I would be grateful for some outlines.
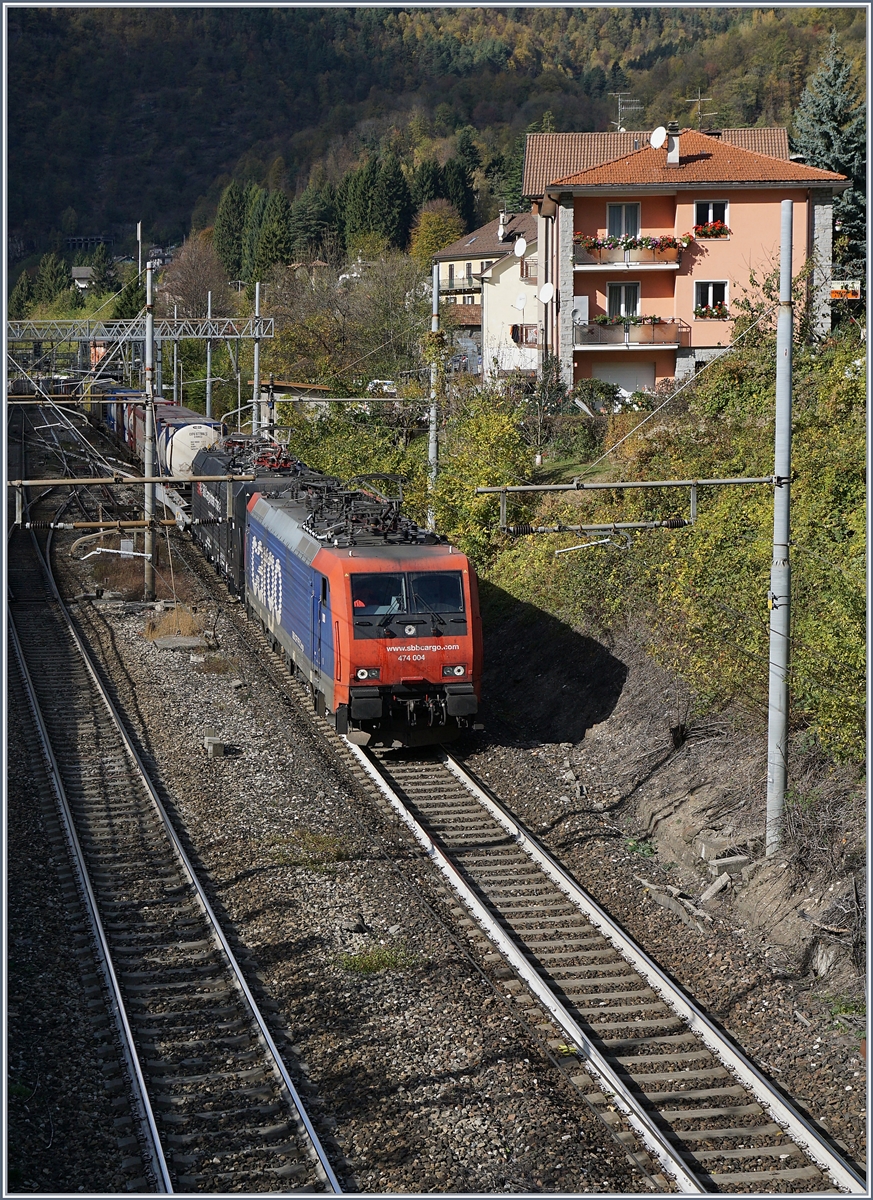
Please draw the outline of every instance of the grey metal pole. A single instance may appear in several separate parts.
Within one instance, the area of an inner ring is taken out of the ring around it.
[[[146,272],[146,320],[145,353],[146,417],[144,459],[144,469],[146,478],[154,477],[155,453],[155,430],[153,356],[154,321],[152,285],[152,267],[147,263]],[[144,486],[144,518],[147,523],[144,534],[144,600],[153,600],[155,596],[153,553],[154,547],[154,535],[151,525],[155,509],[155,484],[149,483]]]
[[[163,401],[163,359],[162,338],[159,330],[155,335],[155,372],[156,378],[155,389],[155,393],[159,401]]]
[[[436,485],[438,470],[438,428],[437,395],[438,367],[436,356],[436,347],[434,347],[434,356],[431,365],[431,377],[428,456],[429,472],[429,488],[431,497],[427,513],[427,529],[435,530],[435,514],[433,495]],[[433,265],[432,282],[432,312],[431,333],[439,333],[439,263]]]
[[[779,846],[787,776],[787,743],[789,702],[788,679],[790,624],[790,500],[793,308],[791,293],[792,274],[793,200],[784,200],[781,206],[780,301],[777,329],[777,356],[775,430],[773,555],[768,603],[770,616],[767,800],[766,817],[766,855],[773,855]]]
[[[260,324],[259,320],[260,314],[260,282],[255,283],[255,315],[254,338],[253,367],[253,397],[252,434],[257,435],[259,431],[260,417]]]
[[[178,374],[178,351],[179,341],[178,336],[175,336],[173,342],[173,404],[179,404]],[[178,320],[178,306],[174,304],[174,320]]]
[[[212,342],[210,338],[207,338],[206,347],[206,414],[207,418],[212,418]],[[211,321],[212,313],[212,294],[209,290],[208,294],[207,319]]]

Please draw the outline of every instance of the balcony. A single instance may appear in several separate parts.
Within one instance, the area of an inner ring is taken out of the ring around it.
[[[623,322],[612,324],[598,323],[574,324],[574,350],[594,350],[608,348],[624,348],[637,349],[654,346],[665,348],[676,348],[690,344],[691,327],[679,318],[666,318],[653,321],[647,319],[644,323]]]
[[[440,279],[439,284],[439,288],[440,294],[451,294],[475,292],[481,292],[482,288],[481,279],[465,275],[446,279]]]
[[[630,249],[599,247],[588,250],[577,244],[573,248],[573,261],[575,269],[583,269],[595,270],[607,266],[611,267],[620,266],[637,268],[641,266],[678,269],[681,259],[682,247],[655,249],[644,247]]]
[[[520,275],[522,280],[530,282],[536,283],[538,275],[538,260],[536,256],[521,260]]]

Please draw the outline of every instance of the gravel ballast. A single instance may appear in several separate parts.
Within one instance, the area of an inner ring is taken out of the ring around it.
[[[451,916],[456,902],[412,842],[317,732],[312,716],[278,695],[265,670],[251,658],[239,607],[217,611],[206,624],[215,634],[206,647],[162,647],[143,637],[149,614],[84,602],[78,610],[82,628],[101,647],[118,697],[162,781],[168,806],[220,915],[227,916],[273,1014],[301,1090],[346,1189],[366,1191],[494,1191],[633,1192],[653,1189],[570,1085],[567,1076],[505,1000],[493,963]],[[702,933],[652,899],[653,892],[689,882],[677,870],[639,852],[645,840],[618,806],[594,740],[558,741],[525,736],[493,705],[486,712],[486,733],[460,747],[468,766],[530,827],[594,896],[728,1029],[756,1062],[847,1145],[856,1158],[864,1158],[865,1078],[857,1042],[836,1019],[813,979],[777,978],[763,948],[732,924],[716,896]],[[109,1148],[117,1145],[110,1114],[89,1109]],[[115,1164],[93,1190],[120,1190],[119,1151]],[[77,1190],[83,1181],[72,1173],[56,1190]],[[224,753],[210,758],[205,737],[216,737]],[[25,1153],[39,1161],[34,1143]],[[26,894],[26,873],[16,884]]]

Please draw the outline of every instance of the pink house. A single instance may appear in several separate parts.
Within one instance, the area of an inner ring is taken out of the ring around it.
[[[566,379],[602,378],[630,391],[690,373],[730,341],[733,314],[753,271],[759,279],[779,265],[781,201],[794,200],[793,270],[797,274],[811,256],[814,263],[811,285],[816,333],[829,331],[833,196],[850,185],[845,177],[789,159],[783,130],[702,132],[670,125],[662,147],[643,144],[641,135],[609,161],[597,160],[598,145],[592,165],[559,174],[561,161],[532,163],[526,174],[533,206],[536,215],[539,266],[541,346],[561,359]],[[546,135],[555,138],[609,138],[617,135],[577,135]]]

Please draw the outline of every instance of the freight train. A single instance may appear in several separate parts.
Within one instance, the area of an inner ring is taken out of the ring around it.
[[[217,442],[228,431],[221,420],[209,418],[186,407],[158,400],[155,404],[155,469],[157,474],[178,477],[191,475],[193,459],[199,451]],[[111,380],[99,380],[86,383],[83,398],[83,408],[93,421],[106,429],[115,440],[142,461],[145,449],[146,397],[141,391],[125,387]]]
[[[278,445],[252,438],[232,437],[199,452],[192,463],[194,475],[257,475],[254,481],[195,482],[191,497],[192,533],[232,591],[244,599],[250,616],[260,623],[272,645],[308,685],[316,711],[357,745],[416,746],[453,740],[477,715],[480,695],[482,639],[476,575],[468,559],[442,537],[422,529],[400,513],[401,495],[389,497],[381,489],[396,482],[385,476],[360,477],[346,483],[306,468]]]

